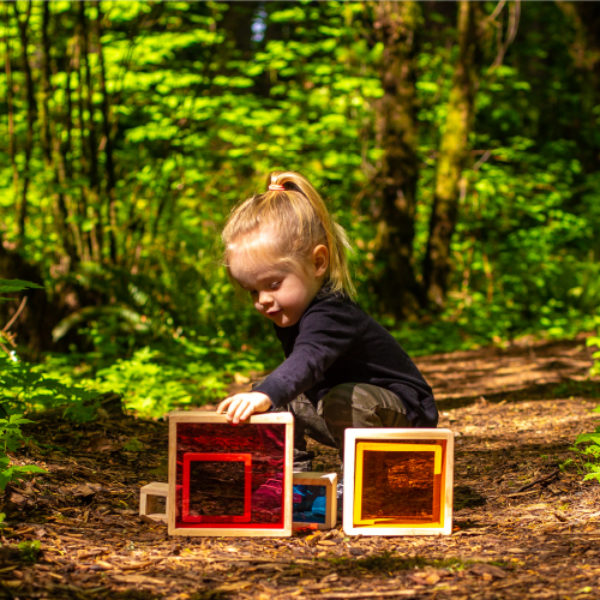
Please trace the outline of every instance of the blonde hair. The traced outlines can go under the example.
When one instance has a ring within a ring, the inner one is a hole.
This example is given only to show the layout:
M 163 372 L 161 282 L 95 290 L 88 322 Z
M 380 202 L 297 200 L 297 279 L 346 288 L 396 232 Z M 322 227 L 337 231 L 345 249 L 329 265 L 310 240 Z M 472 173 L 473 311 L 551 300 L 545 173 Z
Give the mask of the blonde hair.
M 322 198 L 308 180 L 297 172 L 287 171 L 280 172 L 276 171 L 268 175 L 266 192 L 252 196 L 233 209 L 222 232 L 222 239 L 225 249 L 225 261 L 228 265 L 229 253 L 236 241 L 249 234 L 268 229 L 275 233 L 274 246 L 279 256 L 286 257 L 302 267 L 310 257 L 314 248 L 321 243 L 329 250 L 329 270 L 325 280 L 331 293 L 342 292 L 351 298 L 356 294 L 349 270 L 346 253 L 350 245 L 344 229 L 333 220 Z

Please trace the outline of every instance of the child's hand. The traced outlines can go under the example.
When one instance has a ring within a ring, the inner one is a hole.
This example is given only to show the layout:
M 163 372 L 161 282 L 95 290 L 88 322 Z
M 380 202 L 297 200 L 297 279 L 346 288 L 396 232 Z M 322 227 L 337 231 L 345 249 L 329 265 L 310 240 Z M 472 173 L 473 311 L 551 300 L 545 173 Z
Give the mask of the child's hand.
M 267 412 L 273 404 L 267 395 L 260 392 L 249 392 L 247 393 L 239 393 L 227 398 L 220 403 L 217 408 L 217 413 L 226 413 L 228 421 L 234 424 L 245 421 L 253 414 Z

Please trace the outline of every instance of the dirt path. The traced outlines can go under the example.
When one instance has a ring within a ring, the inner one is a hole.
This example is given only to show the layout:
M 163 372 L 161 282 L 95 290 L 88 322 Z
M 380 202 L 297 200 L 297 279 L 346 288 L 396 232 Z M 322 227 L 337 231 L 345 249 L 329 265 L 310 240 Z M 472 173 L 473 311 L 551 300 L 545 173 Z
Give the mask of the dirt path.
M 139 486 L 153 480 L 166 481 L 166 424 L 124 418 L 78 427 L 62 423 L 40 423 L 33 434 L 45 444 L 26 450 L 19 459 L 44 463 L 50 474 L 8 492 L 5 504 L 8 524 L 0 533 L 0 598 L 58 598 L 91 599 L 160 598 L 193 600 L 299 598 L 343 599 L 360 598 L 473 599 L 597 599 L 600 576 L 600 485 L 584 482 L 574 468 L 559 468 L 573 454 L 568 449 L 578 433 L 594 430 L 598 420 L 590 410 L 600 402 L 600 383 L 586 380 L 591 357 L 582 340 L 572 342 L 515 346 L 504 351 L 490 350 L 430 357 L 418 362 L 437 393 L 444 425 L 456 431 L 454 532 L 451 536 L 395 537 L 346 537 L 340 528 L 317 534 L 297 534 L 290 538 L 168 538 L 165 526 L 144 521 L 137 516 Z M 321 467 L 338 467 L 335 455 L 323 448 Z M 42 542 L 37 557 L 33 540 Z

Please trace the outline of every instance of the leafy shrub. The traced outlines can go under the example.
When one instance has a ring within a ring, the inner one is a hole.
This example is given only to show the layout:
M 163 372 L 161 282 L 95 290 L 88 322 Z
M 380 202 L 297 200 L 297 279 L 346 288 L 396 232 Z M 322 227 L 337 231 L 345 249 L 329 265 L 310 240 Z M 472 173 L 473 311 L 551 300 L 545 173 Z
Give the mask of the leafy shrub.
M 18 414 L 14 414 L 5 419 L 0 419 L 0 491 L 3 491 L 8 483 L 22 478 L 27 475 L 33 473 L 44 473 L 45 470 L 35 465 L 26 465 L 20 466 L 12 464 L 7 452 L 13 452 L 18 449 L 24 438 L 23 434 L 21 430 L 21 425 L 32 422 Z
M 583 467 L 587 472 L 584 477 L 584 480 L 590 480 L 594 479 L 600 483 L 600 426 L 592 433 L 585 433 L 578 436 L 575 441 L 575 445 L 573 449 L 579 454 L 583 461 Z M 600 412 L 600 407 L 596 407 L 596 412 Z
M 590 372 L 591 376 L 600 376 L 600 335 L 596 337 L 592 337 L 588 338 L 587 343 L 588 346 L 595 346 L 596 350 L 593 354 L 594 362 Z
M 245 377 L 248 372 L 263 372 L 273 364 L 269 361 L 270 351 L 262 353 L 260 348 L 244 347 L 244 351 L 237 351 L 230 348 L 226 340 L 201 336 L 191 340 L 184 338 L 161 339 L 152 346 L 145 346 L 135 351 L 132 356 L 117 359 L 107 363 L 103 361 L 94 365 L 92 356 L 73 357 L 84 362 L 84 366 L 76 366 L 65 356 L 49 357 L 43 367 L 53 372 L 67 388 L 78 385 L 97 394 L 112 392 L 120 395 L 125 408 L 140 416 L 158 418 L 172 409 L 217 402 L 225 397 L 228 385 L 233 381 Z M 78 375 L 77 370 L 82 368 L 88 370 Z
M 62 410 L 64 416 L 77 421 L 89 420 L 95 416 L 99 401 L 98 394 L 78 386 L 64 384 L 35 366 L 0 353 L 0 492 L 11 481 L 18 480 L 31 473 L 43 473 L 44 470 L 34 465 L 19 466 L 14 464 L 8 453 L 17 450 L 26 439 L 20 427 L 32 422 L 22 415 L 56 407 Z
M 73 384 L 65 384 L 45 370 L 43 366 L 31 364 L 25 361 L 13 360 L 4 355 L 0 354 L 0 402 L 4 409 L 6 415 L 19 414 L 28 414 L 49 409 L 60 409 L 65 417 L 78 421 L 87 421 L 93 418 L 99 405 L 98 395 L 95 391 Z
M 576 438 L 573 449 L 579 455 L 583 462 L 583 467 L 587 472 L 583 480 L 589 480 L 594 479 L 600 483 L 600 426 L 598 426 L 594 432 L 581 434 Z M 596 350 L 593 354 L 594 362 L 590 372 L 591 377 L 600 375 L 600 336 L 587 338 L 587 346 L 595 346 Z M 600 412 L 600 405 L 594 409 L 594 412 Z
M 12 398 L 11 391 L 17 380 L 13 378 L 14 371 L 19 368 L 18 359 L 14 350 L 8 350 L 3 343 L 15 344 L 4 331 L 0 331 L 0 344 L 2 349 L 0 356 L 0 491 L 4 490 L 9 482 L 19 479 L 30 473 L 45 472 L 41 468 L 34 465 L 17 466 L 13 464 L 8 454 L 18 449 L 24 438 L 21 428 L 21 425 L 31 422 L 19 413 L 13 411 L 19 408 L 19 399 Z M 19 292 L 25 289 L 40 286 L 30 282 L 14 279 L 10 280 L 0 279 L 0 301 L 5 300 L 4 294 Z M 4 513 L 0 517 L 0 524 L 4 518 Z

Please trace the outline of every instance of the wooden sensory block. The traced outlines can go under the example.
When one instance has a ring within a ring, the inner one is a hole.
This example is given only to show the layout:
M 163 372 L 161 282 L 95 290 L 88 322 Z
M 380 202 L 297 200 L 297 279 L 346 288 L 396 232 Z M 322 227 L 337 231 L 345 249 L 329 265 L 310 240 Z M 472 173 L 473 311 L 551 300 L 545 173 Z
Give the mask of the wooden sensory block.
M 403 535 L 450 534 L 452 529 L 453 475 L 454 436 L 450 430 L 439 429 L 356 428 L 345 430 L 343 529 L 348 535 Z
M 293 472 L 293 527 L 297 529 L 302 528 L 329 529 L 335 527 L 337 518 L 337 473 L 299 472 Z
M 167 522 L 168 490 L 168 483 L 160 482 L 152 482 L 140 488 L 140 499 L 139 512 L 140 516 L 145 516 L 156 521 Z
M 289 536 L 292 532 L 293 419 L 291 413 L 279 412 L 254 415 L 245 423 L 237 425 L 228 424 L 225 415 L 199 410 L 174 412 L 169 414 L 169 492 L 167 518 L 169 534 L 196 536 Z

